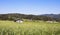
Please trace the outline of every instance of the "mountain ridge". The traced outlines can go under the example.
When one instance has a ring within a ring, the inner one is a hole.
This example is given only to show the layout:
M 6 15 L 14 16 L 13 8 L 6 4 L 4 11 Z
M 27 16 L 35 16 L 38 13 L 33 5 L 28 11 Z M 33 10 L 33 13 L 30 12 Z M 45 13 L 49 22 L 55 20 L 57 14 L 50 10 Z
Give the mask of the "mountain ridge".
M 39 16 L 47 16 L 55 18 L 60 18 L 60 14 L 44 14 Z

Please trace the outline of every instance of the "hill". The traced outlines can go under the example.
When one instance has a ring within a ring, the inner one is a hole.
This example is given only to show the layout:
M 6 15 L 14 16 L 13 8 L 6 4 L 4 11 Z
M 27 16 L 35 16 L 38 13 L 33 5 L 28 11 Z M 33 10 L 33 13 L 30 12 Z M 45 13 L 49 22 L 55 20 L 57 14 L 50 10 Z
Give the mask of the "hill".
M 60 18 L 60 14 L 45 14 L 42 16 L 49 16 L 55 18 Z
M 52 21 L 50 20 L 59 21 L 60 21 L 60 14 L 49 14 L 37 15 L 29 15 L 16 13 L 10 13 L 8 14 L 0 14 L 0 20 L 13 20 L 18 18 L 22 19 L 26 19 L 39 20 L 48 21 L 48 20 Z

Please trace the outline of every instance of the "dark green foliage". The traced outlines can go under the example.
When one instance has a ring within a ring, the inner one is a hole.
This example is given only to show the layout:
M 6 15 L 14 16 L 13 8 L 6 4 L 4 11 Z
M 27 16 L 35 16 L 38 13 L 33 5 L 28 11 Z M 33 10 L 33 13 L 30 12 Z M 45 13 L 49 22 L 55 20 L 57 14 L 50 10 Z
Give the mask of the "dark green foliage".
M 37 15 L 28 15 L 15 13 L 11 13 L 13 14 L 0 14 L 0 20 L 14 20 L 18 18 L 22 19 L 26 19 L 37 20 L 49 21 L 56 21 L 60 22 L 60 18 L 55 18 L 47 16 L 39 15 L 41 16 Z
M 60 31 L 59 29 L 56 33 L 55 31 L 55 35 L 60 35 Z

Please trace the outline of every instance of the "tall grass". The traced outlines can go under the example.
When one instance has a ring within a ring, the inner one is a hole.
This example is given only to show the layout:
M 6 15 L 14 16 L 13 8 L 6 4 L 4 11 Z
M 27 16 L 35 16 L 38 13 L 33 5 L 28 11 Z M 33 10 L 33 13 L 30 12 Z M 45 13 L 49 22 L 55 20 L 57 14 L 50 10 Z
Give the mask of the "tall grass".
M 51 24 L 46 22 L 42 22 L 44 21 L 41 22 L 37 21 L 38 22 L 32 21 L 26 21 L 21 24 L 16 22 L 10 21 L 0 21 L 0 35 L 60 35 L 60 24 L 58 23 L 51 23 Z

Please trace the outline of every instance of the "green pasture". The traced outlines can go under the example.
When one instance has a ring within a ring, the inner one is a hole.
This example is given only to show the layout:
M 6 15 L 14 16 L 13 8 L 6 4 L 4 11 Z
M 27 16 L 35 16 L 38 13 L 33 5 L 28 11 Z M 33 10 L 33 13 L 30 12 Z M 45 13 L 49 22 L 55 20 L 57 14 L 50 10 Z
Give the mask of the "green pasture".
M 60 23 L 50 23 L 43 21 L 23 21 L 23 23 L 19 23 L 12 21 L 6 21 L 8 20 L 4 21 L 6 20 L 0 20 L 0 35 L 60 35 Z

